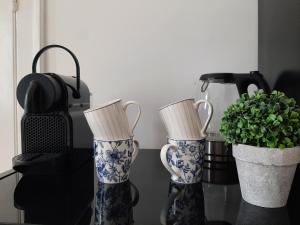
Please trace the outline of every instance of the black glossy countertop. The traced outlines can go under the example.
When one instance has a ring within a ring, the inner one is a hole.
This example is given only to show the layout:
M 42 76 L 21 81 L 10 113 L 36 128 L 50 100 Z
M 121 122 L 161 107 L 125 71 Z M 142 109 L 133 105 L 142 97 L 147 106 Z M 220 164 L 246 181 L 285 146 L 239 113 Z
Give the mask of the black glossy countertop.
M 98 184 L 97 179 L 92 172 L 94 166 L 92 161 L 72 174 L 64 175 L 46 175 L 26 176 L 21 178 L 21 174 L 13 173 L 0 180 L 0 223 L 6 224 L 15 223 L 42 224 L 82 224 L 125 225 L 129 224 L 142 225 L 157 225 L 161 224 L 184 225 L 199 225 L 203 224 L 218 225 L 300 225 L 300 210 L 299 194 L 292 190 L 287 208 L 269 209 L 253 206 L 242 200 L 238 184 L 224 185 L 218 185 L 203 183 L 188 185 L 182 185 L 171 182 L 169 174 L 161 164 L 158 150 L 141 150 L 131 169 L 130 181 L 116 185 Z

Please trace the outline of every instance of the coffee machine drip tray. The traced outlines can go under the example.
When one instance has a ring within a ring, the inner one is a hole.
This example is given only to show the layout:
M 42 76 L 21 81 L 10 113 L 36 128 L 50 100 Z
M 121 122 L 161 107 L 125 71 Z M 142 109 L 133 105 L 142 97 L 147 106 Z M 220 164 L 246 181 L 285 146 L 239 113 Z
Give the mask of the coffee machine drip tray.
M 65 170 L 65 162 L 67 157 L 67 153 L 25 153 L 18 155 L 13 158 L 13 169 L 19 172 L 24 173 L 33 173 L 37 174 L 42 173 L 40 174 L 49 173 L 54 173 Z
M 12 161 L 13 163 L 13 169 L 25 175 L 32 174 L 64 174 L 69 173 L 69 174 L 73 173 L 79 169 L 87 163 L 93 160 L 93 148 L 74 148 L 68 151 L 67 150 L 61 153 L 25 153 L 15 156 Z

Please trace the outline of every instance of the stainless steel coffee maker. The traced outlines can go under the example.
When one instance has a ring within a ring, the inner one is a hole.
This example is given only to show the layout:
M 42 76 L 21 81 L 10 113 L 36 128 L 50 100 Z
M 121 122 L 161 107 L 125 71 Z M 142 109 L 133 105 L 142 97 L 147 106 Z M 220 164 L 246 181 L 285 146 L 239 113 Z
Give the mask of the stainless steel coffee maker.
M 231 146 L 225 144 L 224 140 L 219 131 L 222 118 L 225 110 L 232 104 L 238 100 L 243 93 L 248 93 L 248 89 L 250 90 L 251 85 L 255 85 L 258 89 L 262 89 L 266 92 L 270 93 L 270 89 L 262 74 L 257 71 L 243 74 L 225 73 L 214 73 L 201 75 L 199 84 L 200 88 L 197 88 L 197 99 L 204 99 L 209 101 L 213 105 L 214 111 L 211 121 L 207 129 L 206 148 L 205 159 L 204 174 L 203 179 L 208 182 L 213 183 L 224 183 L 237 182 L 237 177 L 234 159 L 232 155 Z M 209 114 L 205 106 L 202 110 L 201 115 Z

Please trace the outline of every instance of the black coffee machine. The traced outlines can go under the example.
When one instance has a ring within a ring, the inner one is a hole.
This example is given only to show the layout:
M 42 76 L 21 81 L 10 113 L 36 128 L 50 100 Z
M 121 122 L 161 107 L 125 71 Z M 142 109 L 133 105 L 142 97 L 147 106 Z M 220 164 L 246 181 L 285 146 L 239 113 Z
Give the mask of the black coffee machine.
M 77 169 L 89 161 L 93 160 L 93 135 L 82 112 L 90 107 L 90 93 L 88 88 L 84 82 L 80 80 L 80 68 L 79 63 L 76 57 L 70 50 L 63 46 L 57 45 L 48 45 L 40 50 L 36 55 L 32 64 L 32 73 L 25 76 L 19 83 L 17 89 L 17 99 L 24 112 L 21 122 L 21 130 L 22 154 L 18 155 L 13 158 L 13 168 L 17 171 L 27 174 L 38 173 L 54 173 L 69 172 Z M 52 48 L 59 48 L 68 52 L 72 57 L 76 66 L 76 77 L 59 75 L 54 73 L 36 73 L 36 67 L 39 57 L 47 50 Z

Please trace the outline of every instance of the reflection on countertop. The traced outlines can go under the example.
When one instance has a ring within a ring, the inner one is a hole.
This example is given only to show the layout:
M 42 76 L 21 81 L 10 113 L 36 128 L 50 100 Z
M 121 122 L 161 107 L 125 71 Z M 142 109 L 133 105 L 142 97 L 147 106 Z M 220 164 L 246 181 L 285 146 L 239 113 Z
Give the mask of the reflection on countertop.
M 189 184 L 184 184 L 176 183 L 171 180 L 169 184 L 168 198 L 166 206 L 162 209 L 161 214 L 161 224 L 165 225 L 178 224 L 201 225 L 205 223 L 204 200 L 202 185 L 201 183 Z
M 278 208 L 266 208 L 260 207 L 250 204 L 243 200 L 241 200 L 239 211 L 237 219 L 236 225 L 290 225 L 289 217 L 288 212 L 286 207 Z
M 93 161 L 92 161 L 71 175 L 26 175 L 21 178 L 16 187 L 14 193 L 14 203 L 15 207 L 23 211 L 24 216 L 23 220 L 24 223 L 37 224 L 44 224 L 55 225 L 62 224 L 66 225 L 77 224 L 90 224 L 92 209 L 92 204 L 94 193 L 94 177 L 92 172 L 94 165 Z
M 95 213 L 95 225 L 130 225 L 134 224 L 133 213 L 133 207 L 137 205 L 139 198 L 139 193 L 137 188 L 134 184 L 129 181 L 124 182 L 116 184 L 110 184 L 98 183 L 98 190 L 96 194 Z

